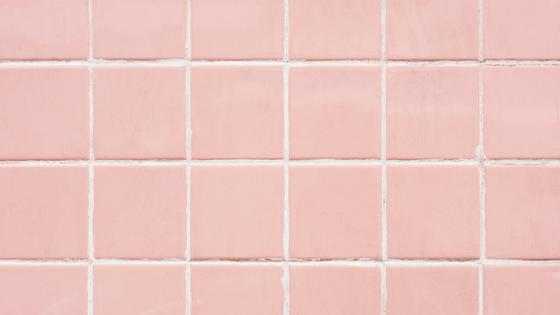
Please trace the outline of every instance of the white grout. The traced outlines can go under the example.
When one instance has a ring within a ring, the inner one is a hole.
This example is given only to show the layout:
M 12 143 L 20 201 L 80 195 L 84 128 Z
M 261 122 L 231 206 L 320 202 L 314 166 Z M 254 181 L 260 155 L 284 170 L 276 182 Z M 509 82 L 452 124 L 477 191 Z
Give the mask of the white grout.
M 284 233 L 283 238 L 284 260 L 287 261 L 290 259 L 289 250 L 290 239 L 289 208 L 289 127 L 289 48 L 289 0 L 284 0 L 284 64 L 283 68 L 284 98 L 284 154 L 283 158 L 284 170 Z M 286 262 L 282 264 L 283 273 L 282 281 L 284 290 L 284 296 L 283 315 L 290 315 L 290 271 L 289 264 Z
M 483 315 L 483 268 L 482 263 L 484 263 L 486 250 L 485 249 L 486 242 L 485 241 L 485 212 L 484 208 L 485 200 L 484 164 L 485 156 L 484 150 L 483 133 L 483 66 L 484 62 L 483 45 L 483 0 L 479 0 L 479 59 L 480 63 L 479 68 L 479 145 L 477 149 L 477 156 L 479 160 L 479 168 L 480 210 L 480 255 L 478 264 L 479 266 L 478 270 L 479 274 L 478 280 L 479 290 L 479 315 Z
M 94 199 L 94 165 L 92 162 L 95 160 L 94 155 L 93 141 L 94 121 L 93 92 L 93 67 L 91 66 L 93 59 L 93 0 L 88 0 L 89 32 L 89 56 L 88 60 L 89 82 L 89 130 L 90 148 L 88 172 L 89 176 L 88 197 L 88 255 L 89 259 L 88 264 L 88 286 L 87 290 L 88 294 L 88 315 L 93 315 L 93 262 L 95 258 L 94 256 L 93 225 Z
M 387 188 L 386 167 L 387 163 L 386 154 L 386 111 L 387 101 L 386 97 L 387 79 L 387 68 L 388 64 L 386 55 L 387 41 L 386 37 L 387 0 L 382 0 L 381 15 L 381 33 L 382 43 L 381 47 L 382 57 L 382 75 L 381 98 L 381 103 L 382 117 L 381 121 L 382 145 L 382 152 L 381 156 L 382 162 L 382 198 L 381 202 L 382 216 L 382 259 L 383 263 L 381 266 L 381 314 L 386 315 L 387 303 L 387 272 L 386 274 L 387 265 L 387 210 L 386 204 L 387 196 Z

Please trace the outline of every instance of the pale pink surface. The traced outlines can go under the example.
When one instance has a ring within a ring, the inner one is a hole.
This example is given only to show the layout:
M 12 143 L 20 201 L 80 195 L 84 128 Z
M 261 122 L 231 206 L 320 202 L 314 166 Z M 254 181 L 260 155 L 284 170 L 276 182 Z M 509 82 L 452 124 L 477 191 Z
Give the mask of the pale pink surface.
M 365 315 L 381 315 L 381 275 L 380 268 L 376 266 L 355 266 L 341 265 L 337 266 L 293 265 L 290 268 L 290 314 L 299 315 L 337 315 L 342 314 Z
M 560 2 L 556 0 L 485 0 L 484 5 L 483 41 L 484 59 L 560 59 L 560 21 L 558 17 L 560 10 Z
M 485 215 L 486 237 L 486 254 L 488 258 L 508 259 L 560 259 L 560 167 L 556 165 L 518 165 L 512 166 L 490 165 L 485 167 Z
M 61 159 L 87 159 L 89 155 L 89 101 L 88 97 L 89 83 L 89 75 L 87 67 L 77 66 L 43 66 L 39 67 L 31 66 L 9 66 L 0 68 L 0 160 Z
M 373 59 L 381 59 L 381 0 L 290 0 L 289 5 L 289 59 L 328 60 Z
M 0 259 L 60 259 L 67 258 L 80 259 L 87 258 L 88 242 L 88 166 L 62 165 L 35 166 L 16 165 L 0 165 Z
M 479 266 L 469 265 L 444 266 L 440 265 L 428 266 L 393 265 L 387 265 L 387 315 L 407 315 L 411 314 L 420 315 L 469 315 L 478 314 L 479 304 Z
M 283 59 L 284 39 L 284 0 L 192 0 L 191 9 L 191 37 L 192 59 L 197 60 L 252 60 L 256 59 L 273 60 Z
M 240 259 L 283 258 L 284 207 L 284 169 L 283 165 L 265 166 L 205 166 L 197 165 L 192 167 L 191 180 L 191 251 L 192 259 Z
M 284 299 L 283 279 L 283 271 L 281 266 L 256 264 L 248 265 L 228 265 L 195 264 L 191 266 L 191 294 L 192 300 L 191 311 L 192 315 L 211 315 L 218 314 L 241 315 L 282 315 Z
M 191 66 L 191 110 L 192 132 L 192 155 L 194 159 L 235 159 L 244 158 L 283 159 L 284 123 L 283 71 L 282 66 L 196 66 Z
M 186 58 L 186 49 L 187 1 L 183 0 L 93 0 L 93 57 L 103 59 L 159 59 Z
M 381 158 L 381 66 L 314 66 L 294 67 L 290 68 L 289 81 L 289 87 L 290 159 L 334 158 L 342 159 Z
M 476 158 L 475 151 L 479 141 L 479 70 L 478 66 L 399 66 L 387 68 L 387 159 L 423 159 L 438 158 L 443 159 Z
M 0 6 L 0 59 L 23 60 L 52 60 L 75 59 L 87 59 L 89 52 L 89 23 L 88 0 L 2 0 Z
M 388 258 L 407 259 L 475 259 L 479 257 L 480 243 L 480 222 L 479 173 L 476 165 L 388 165 L 387 170 L 387 241 Z
M 147 264 L 94 264 L 93 269 L 93 308 L 96 315 L 118 315 L 141 314 L 184 314 L 186 307 L 186 282 L 185 277 L 186 265 L 181 263 L 175 264 Z
M 187 190 L 186 167 L 182 165 L 139 166 L 135 165 L 96 165 L 94 169 L 95 214 L 93 220 L 95 258 L 155 259 L 172 258 L 184 258 L 186 247 L 186 222 Z
M 484 145 L 485 155 L 491 158 L 526 158 L 530 159 L 549 158 L 560 158 L 560 104 L 560 67 L 532 66 L 500 67 L 484 66 Z
M 387 59 L 399 60 L 416 59 L 425 60 L 479 60 L 479 17 L 478 12 L 479 0 L 389 0 L 387 4 Z
M 120 65 L 96 67 L 93 72 L 94 124 L 94 133 L 93 142 L 96 159 L 186 159 L 186 100 L 185 93 L 186 67 L 126 66 Z
M 290 173 L 289 181 L 290 187 L 290 257 L 301 259 L 355 259 L 366 258 L 377 259 L 381 258 L 381 166 L 325 166 L 291 165 L 289 169 Z
M 29 265 L 0 265 L 0 314 L 33 314 L 48 315 L 71 314 L 87 314 L 88 304 L 88 295 L 87 291 L 88 281 L 88 267 L 84 265 L 48 265 L 33 264 Z
M 483 277 L 484 285 L 483 295 L 484 307 L 483 311 L 485 315 L 524 315 L 528 314 L 551 315 L 555 315 L 560 314 L 560 304 L 558 301 L 560 294 L 560 265 L 530 264 L 485 264 L 483 267 L 484 273 Z

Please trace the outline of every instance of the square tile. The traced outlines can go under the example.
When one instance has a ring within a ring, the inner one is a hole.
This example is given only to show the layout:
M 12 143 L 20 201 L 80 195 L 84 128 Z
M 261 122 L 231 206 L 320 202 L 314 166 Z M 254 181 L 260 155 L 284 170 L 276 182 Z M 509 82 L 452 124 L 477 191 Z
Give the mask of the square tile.
M 235 166 L 210 166 L 194 165 L 191 172 L 191 256 L 193 260 L 200 259 L 227 259 L 231 260 L 250 259 L 267 259 L 283 257 L 284 209 L 284 169 L 283 165 Z
M 478 314 L 479 306 L 479 266 L 473 265 L 434 265 L 430 266 L 398 265 L 387 265 L 387 315 L 406 315 L 410 314 L 423 315 L 445 315 L 449 314 L 460 315 L 469 315 Z
M 552 66 L 523 66 L 507 67 L 485 66 L 483 70 L 484 98 L 483 102 L 484 110 L 484 147 L 485 155 L 494 159 L 523 159 L 560 158 L 560 102 L 556 101 L 560 98 L 560 68 Z
M 87 259 L 88 252 L 88 165 L 45 165 L 39 166 L 17 165 L 0 165 L 0 259 Z
M 88 265 L 66 264 L 62 265 L 40 264 L 2 264 L 0 268 L 0 310 L 0 314 L 43 314 L 47 315 L 56 314 L 87 314 L 88 308 Z
M 558 24 L 558 12 L 560 12 L 560 2 L 553 0 L 538 1 L 526 0 L 484 0 L 483 46 L 485 59 L 560 59 L 560 28 Z
M 476 259 L 480 257 L 480 204 L 479 173 L 476 165 L 387 165 L 387 219 L 388 257 L 398 259 Z
M 389 0 L 387 4 L 387 58 L 393 60 L 479 60 L 479 0 Z
M 155 264 L 144 263 L 140 264 L 94 264 L 93 269 L 93 309 L 96 315 L 133 314 L 146 314 L 150 313 L 169 314 L 184 314 L 186 309 L 186 265 L 182 263 Z
M 192 0 L 191 9 L 191 54 L 193 60 L 276 60 L 283 59 L 284 49 L 284 0 L 238 0 L 234 1 L 224 0 Z
M 87 59 L 89 54 L 89 23 L 88 0 L 28 0 L 24 1 L 16 0 L 2 0 L 0 7 L 0 44 L 0 59 L 19 60 L 54 60 Z
M 484 273 L 483 277 L 484 281 L 483 300 L 484 306 L 483 311 L 485 315 L 501 315 L 503 314 L 512 315 L 539 314 L 546 315 L 560 314 L 560 303 L 558 303 L 558 296 L 560 296 L 560 265 L 534 264 L 485 264 L 483 267 Z
M 380 268 L 376 266 L 322 265 L 290 265 L 290 314 L 325 315 L 352 314 L 357 315 L 381 315 L 381 275 Z
M 503 259 L 560 259 L 560 210 L 560 167 L 556 165 L 486 165 L 485 170 L 485 216 L 486 238 L 486 254 L 488 258 Z
M 88 159 L 89 155 L 89 74 L 86 66 L 8 66 L 0 68 L 0 160 L 55 160 Z
M 352 159 L 381 158 L 381 66 L 359 66 L 306 66 L 290 68 L 289 79 L 289 118 L 290 128 L 289 132 L 290 154 L 290 159 L 317 159 L 321 158 Z
M 282 66 L 196 66 L 191 66 L 191 101 L 192 155 L 194 159 L 283 159 L 284 123 L 284 104 L 283 71 Z
M 476 158 L 475 152 L 479 142 L 479 66 L 398 66 L 387 68 L 387 159 L 443 159 Z
M 282 315 L 284 302 L 283 273 L 282 267 L 278 265 L 269 265 L 257 264 L 241 265 L 233 264 L 229 265 L 201 264 L 191 264 L 191 292 L 192 298 L 191 315 L 211 315 L 218 314 L 241 315 L 258 315 L 262 314 L 273 315 Z
M 93 0 L 93 57 L 97 59 L 169 59 L 186 57 L 187 4 L 186 0 L 161 0 L 157 1 L 145 0 Z
M 355 165 L 333 166 L 290 165 L 289 170 L 289 176 L 290 194 L 289 198 L 290 224 L 290 257 L 298 259 L 381 259 L 381 166 L 361 166 Z
M 94 246 L 96 258 L 149 259 L 180 258 L 185 257 L 187 237 L 186 232 L 187 185 L 186 172 L 186 165 L 160 165 L 156 166 L 134 165 L 115 165 L 95 165 L 94 170 L 94 186 L 95 210 L 93 218 Z
M 121 65 L 95 67 L 93 74 L 94 122 L 93 146 L 96 159 L 186 159 L 186 68 L 182 67 L 136 66 L 126 66 Z
M 381 59 L 381 0 L 290 0 L 289 5 L 289 59 L 326 60 Z

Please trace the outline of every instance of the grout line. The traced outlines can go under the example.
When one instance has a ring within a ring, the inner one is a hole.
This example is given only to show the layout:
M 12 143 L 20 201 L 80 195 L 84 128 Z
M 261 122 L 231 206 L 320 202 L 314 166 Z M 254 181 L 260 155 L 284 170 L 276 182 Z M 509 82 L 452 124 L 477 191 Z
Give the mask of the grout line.
M 283 238 L 284 260 L 289 261 L 290 228 L 289 219 L 289 66 L 290 68 L 289 59 L 289 0 L 284 0 L 284 58 L 283 62 L 284 104 L 284 154 L 283 158 L 284 170 L 284 233 Z M 282 280 L 284 291 L 284 296 L 283 315 L 290 315 L 290 269 L 288 263 L 286 262 L 282 264 L 284 274 Z
M 386 204 L 387 190 L 386 167 L 387 162 L 386 155 L 386 110 L 387 102 L 386 98 L 387 78 L 387 73 L 386 38 L 387 0 L 382 0 L 381 15 L 381 21 L 382 43 L 381 47 L 382 53 L 382 64 L 381 103 L 382 117 L 381 121 L 382 147 L 382 152 L 381 156 L 382 162 L 382 213 L 382 252 L 381 279 L 381 314 L 385 315 L 387 308 L 387 274 L 386 270 L 387 256 L 387 211 Z
M 88 60 L 89 82 L 89 132 L 90 148 L 88 166 L 88 238 L 88 286 L 87 290 L 88 294 L 88 315 L 93 315 L 93 262 L 95 259 L 94 255 L 93 228 L 94 196 L 94 165 L 92 162 L 95 160 L 93 144 L 94 119 L 93 90 L 93 68 L 91 64 L 93 60 L 93 0 L 88 0 L 89 38 L 89 56 Z
M 116 60 L 94 59 L 89 59 L 85 60 L 0 60 L 0 67 L 5 66 L 74 66 L 83 65 L 92 67 L 110 65 L 128 65 L 132 66 L 136 65 L 153 66 L 185 66 L 190 64 L 201 65 L 251 65 L 255 66 L 262 65 L 286 65 L 295 66 L 318 65 L 378 65 L 397 66 L 416 65 L 435 66 L 456 65 L 471 66 L 482 64 L 492 66 L 525 66 L 527 65 L 560 66 L 560 60 L 452 60 L 408 60 L 404 61 L 390 60 L 330 60 L 318 61 L 296 60 L 251 60 L 237 61 L 233 60 L 213 61 L 182 59 L 131 60 Z M 188 58 L 190 58 L 190 49 L 188 53 Z
M 110 258 L 108 259 L 96 259 L 92 260 L 86 259 L 48 259 L 44 260 L 40 259 L 34 260 L 4 259 L 0 259 L 0 265 L 24 265 L 35 264 L 44 265 L 48 264 L 53 265 L 85 265 L 90 266 L 98 264 L 194 264 L 244 264 L 261 265 L 265 264 L 282 266 L 289 265 L 346 265 L 351 266 L 362 265 L 366 266 L 401 265 L 427 266 L 442 265 L 465 265 L 502 264 L 553 265 L 560 265 L 560 260 L 547 260 L 509 259 L 485 259 L 482 263 L 479 259 L 467 260 L 409 259 L 398 259 L 376 260 L 367 259 L 353 260 L 299 260 L 295 259 L 287 260 L 266 260 L 262 259 L 256 260 L 221 260 L 217 259 L 205 260 L 188 260 L 184 258 L 164 259 L 120 259 Z
M 186 60 L 187 64 L 186 71 L 186 87 L 185 92 L 187 112 L 186 122 L 187 126 L 186 131 L 186 142 L 187 158 L 186 163 L 187 197 L 186 220 L 186 249 L 185 256 L 187 263 L 185 269 L 186 301 L 186 315 L 190 315 L 191 313 L 192 300 L 191 283 L 191 267 L 190 263 L 191 259 L 191 199 L 192 147 L 191 100 L 191 69 L 190 65 L 192 53 L 191 44 L 191 14 L 192 2 L 191 0 L 187 0 L 187 12 L 186 47 Z
M 503 165 L 560 165 L 560 159 L 519 159 L 515 160 L 505 159 L 489 159 L 485 158 L 481 161 L 479 158 L 476 159 L 438 160 L 438 159 L 402 160 L 359 159 L 355 160 L 351 159 L 346 160 L 330 159 L 300 160 L 269 159 L 211 160 L 106 160 L 39 160 L 17 161 L 0 161 L 0 166 L 23 165 L 30 165 L 34 166 L 43 165 L 98 165 L 107 164 L 130 165 L 144 165 L 148 166 L 165 165 L 229 165 L 233 166 L 238 165 L 282 165 L 286 164 L 291 165 L 384 165 L 462 165 Z
M 483 263 L 486 257 L 485 250 L 485 192 L 484 169 L 484 162 L 485 158 L 483 136 L 483 68 L 484 59 L 483 50 L 483 0 L 479 0 L 479 62 L 480 60 L 479 69 L 479 146 L 477 149 L 477 155 L 480 162 L 479 167 L 480 210 L 480 253 L 478 270 L 479 274 L 478 282 L 479 288 L 479 315 L 483 315 Z

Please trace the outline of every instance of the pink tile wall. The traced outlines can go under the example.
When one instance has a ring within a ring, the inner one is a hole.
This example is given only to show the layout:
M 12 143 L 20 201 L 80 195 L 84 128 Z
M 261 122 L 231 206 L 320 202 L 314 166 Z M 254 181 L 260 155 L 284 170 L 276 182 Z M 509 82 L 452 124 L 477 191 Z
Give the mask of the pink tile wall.
M 556 315 L 560 313 L 560 39 L 559 1 L 547 0 L 0 0 L 0 314 L 314 315 L 349 314 L 362 315 Z

